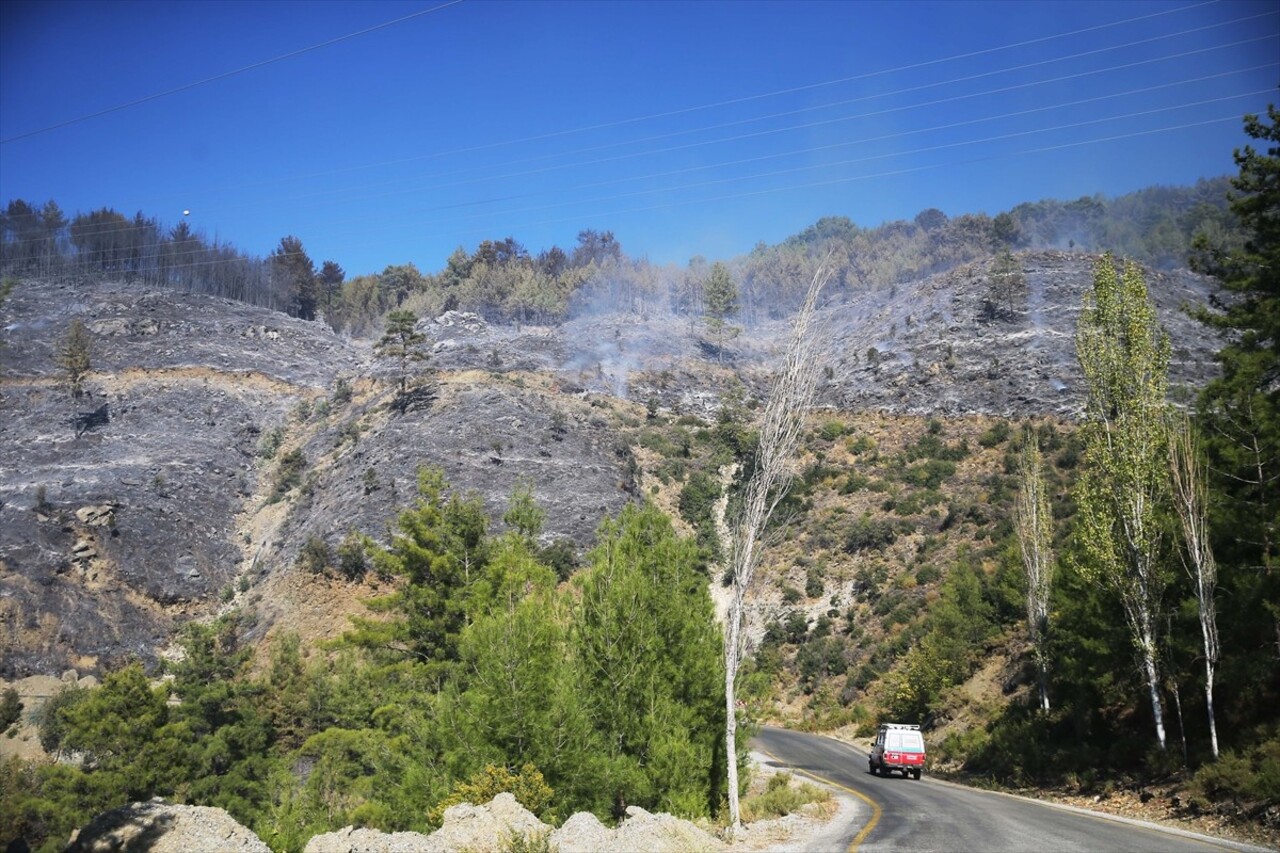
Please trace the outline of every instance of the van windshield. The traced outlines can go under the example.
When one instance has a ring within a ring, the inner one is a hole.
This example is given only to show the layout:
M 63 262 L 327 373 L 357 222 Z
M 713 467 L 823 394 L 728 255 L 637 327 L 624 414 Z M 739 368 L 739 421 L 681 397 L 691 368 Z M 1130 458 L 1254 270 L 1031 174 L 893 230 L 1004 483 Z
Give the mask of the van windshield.
M 897 752 L 921 753 L 925 751 L 921 734 L 917 731 L 911 730 L 902 731 L 890 730 L 887 737 L 886 749 Z

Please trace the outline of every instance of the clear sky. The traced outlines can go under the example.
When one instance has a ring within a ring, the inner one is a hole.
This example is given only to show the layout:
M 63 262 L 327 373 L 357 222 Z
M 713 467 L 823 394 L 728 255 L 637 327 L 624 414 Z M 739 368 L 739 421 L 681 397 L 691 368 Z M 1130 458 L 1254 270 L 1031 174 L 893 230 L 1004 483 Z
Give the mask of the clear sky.
M 936 207 L 947 213 L 998 212 L 1023 201 L 1128 191 L 1235 172 L 1230 152 L 1245 142 L 1240 117 L 1276 102 L 1280 71 L 1280 5 L 1272 0 L 1145 2 L 525 2 L 70 2 L 0 2 L 0 200 L 56 201 L 69 213 L 109 206 L 129 216 L 140 210 L 171 227 L 188 211 L 191 227 L 263 256 L 287 233 L 300 237 L 313 261 L 336 260 L 353 276 L 407 261 L 434 272 L 454 248 L 512 234 L 534 252 L 556 244 L 569 248 L 582 228 L 612 229 L 627 253 L 661 263 L 739 255 L 759 241 L 777 242 L 827 215 L 844 215 L 867 227 Z

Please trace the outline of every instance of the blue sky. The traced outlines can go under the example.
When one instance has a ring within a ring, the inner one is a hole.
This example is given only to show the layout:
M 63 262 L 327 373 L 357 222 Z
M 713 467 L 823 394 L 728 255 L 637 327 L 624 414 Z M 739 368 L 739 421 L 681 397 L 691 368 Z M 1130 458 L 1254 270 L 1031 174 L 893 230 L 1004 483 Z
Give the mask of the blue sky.
M 573 245 L 580 228 L 612 229 L 628 253 L 662 263 L 742 254 L 759 241 L 776 242 L 830 214 L 870 227 L 935 206 L 947 213 L 998 212 L 1023 201 L 1128 191 L 1235 172 L 1230 152 L 1245 142 L 1239 117 L 1275 102 L 1280 75 L 1280 6 L 1273 2 L 748 2 L 457 2 L 190 2 L 8 2 L 0 10 L 0 200 L 57 201 L 68 213 L 110 206 L 130 216 L 139 209 L 173 226 L 188 209 L 191 226 L 254 254 L 267 255 L 287 233 L 299 236 L 313 260 L 336 259 L 352 276 L 406 261 L 437 271 L 453 248 L 512 234 L 531 250 Z

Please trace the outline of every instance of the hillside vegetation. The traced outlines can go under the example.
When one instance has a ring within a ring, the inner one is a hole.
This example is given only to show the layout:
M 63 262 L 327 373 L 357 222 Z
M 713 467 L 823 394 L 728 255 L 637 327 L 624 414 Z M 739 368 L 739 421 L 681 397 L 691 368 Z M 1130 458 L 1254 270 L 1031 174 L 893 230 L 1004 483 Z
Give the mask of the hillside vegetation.
M 790 310 L 821 256 L 833 259 L 839 281 L 821 316 L 830 331 L 819 390 L 747 614 L 750 659 L 740 678 L 743 717 L 865 736 L 881 721 L 920 722 L 937 768 L 1002 785 L 1054 786 L 1092 795 L 1130 784 L 1175 783 L 1182 814 L 1214 811 L 1274 832 L 1280 803 L 1280 582 L 1275 565 L 1280 454 L 1279 114 L 1245 124 L 1267 151 L 1243 150 L 1229 211 L 1219 181 L 1108 200 L 1028 204 L 992 219 L 932 212 L 869 230 L 837 218 L 732 262 L 663 269 L 627 258 L 611 234 L 583 231 L 576 249 L 531 255 L 512 238 L 456 253 L 436 275 L 401 266 L 347 281 L 336 263 L 317 272 L 294 237 L 267 260 L 273 290 L 179 275 L 183 255 L 154 224 L 134 249 L 98 245 L 92 223 L 10 204 L 3 235 L 5 358 L 0 580 L 5 677 L 78 669 L 102 680 L 37 698 L 7 691 L 0 709 L 10 741 L 34 735 L 48 758 L 0 763 L 0 834 L 50 851 L 97 811 L 157 795 L 225 809 L 276 849 L 299 849 L 310 836 L 351 824 L 393 831 L 437 828 L 448 804 L 507 791 L 550 825 L 578 809 L 615 821 L 632 805 L 721 821 L 725 804 L 723 616 L 729 531 L 758 452 L 757 422 Z M 1084 252 L 1102 239 L 1152 265 Z M 1199 273 L 1155 270 L 1190 251 Z

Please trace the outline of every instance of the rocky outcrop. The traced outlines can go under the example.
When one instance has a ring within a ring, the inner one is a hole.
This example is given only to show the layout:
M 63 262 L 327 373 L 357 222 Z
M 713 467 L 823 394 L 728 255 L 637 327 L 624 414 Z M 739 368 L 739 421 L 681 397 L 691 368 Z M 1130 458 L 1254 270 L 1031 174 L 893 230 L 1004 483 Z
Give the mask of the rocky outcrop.
M 270 848 L 252 832 L 237 822 L 223 809 L 206 807 L 170 804 L 158 798 L 147 802 L 132 804 L 101 814 L 74 835 L 65 853 L 196 853 L 200 851 L 218 851 L 222 853 L 271 853 Z
M 551 850 L 563 853 L 633 853 L 638 850 L 656 853 L 694 853 L 726 849 L 725 845 L 714 836 L 690 822 L 665 814 L 652 814 L 638 807 L 628 807 L 626 819 L 615 829 L 608 829 L 591 813 L 576 813 L 554 831 L 521 806 L 510 793 L 501 793 L 485 806 L 462 804 L 446 809 L 440 830 L 428 835 L 410 832 L 388 833 L 351 827 L 313 837 L 305 847 L 305 853 L 450 853 L 461 850 L 483 853 L 509 848 L 513 836 L 528 842 L 545 837 Z

